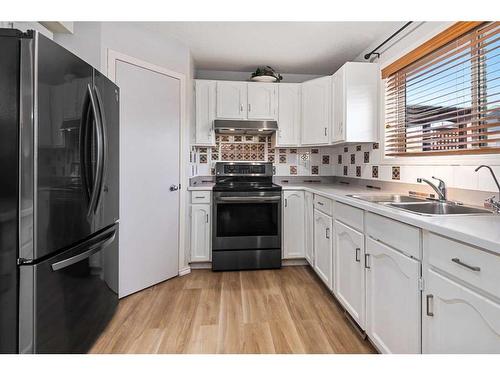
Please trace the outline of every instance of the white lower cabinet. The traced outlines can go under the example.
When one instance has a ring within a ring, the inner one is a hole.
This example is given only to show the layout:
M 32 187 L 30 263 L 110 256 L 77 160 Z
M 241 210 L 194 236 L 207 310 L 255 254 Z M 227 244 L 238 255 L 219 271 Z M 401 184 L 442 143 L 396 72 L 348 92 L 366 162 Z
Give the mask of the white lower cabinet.
M 304 232 L 305 238 L 305 257 L 309 264 L 313 266 L 314 256 L 314 216 L 313 197 L 313 193 L 309 192 L 305 192 L 304 199 L 304 205 L 305 213 L 304 217 L 305 221 L 304 224 L 305 228 Z
M 366 319 L 367 333 L 371 340 L 382 353 L 391 353 L 408 354 L 421 352 L 421 312 L 421 292 L 419 286 L 421 263 L 379 242 L 367 237 L 366 242 Z
M 329 289 L 333 289 L 332 269 L 333 243 L 333 221 L 331 217 L 314 208 L 314 269 L 318 275 L 329 288 Z
M 290 191 L 288 190 L 283 192 L 283 234 L 282 239 L 283 257 L 284 259 L 297 258 L 305 258 L 305 249 L 304 210 L 304 191 Z
M 426 273 L 426 283 L 425 292 L 422 297 L 422 327 L 423 353 L 500 353 L 500 304 L 495 302 L 452 280 L 430 269 Z
M 211 237 L 211 204 L 193 204 L 191 207 L 191 262 L 199 262 L 210 261 Z
M 336 220 L 334 225 L 335 227 L 335 249 L 333 262 L 333 266 L 335 278 L 335 284 L 334 293 L 337 298 L 351 316 L 363 330 L 365 327 L 365 282 L 364 259 L 364 235 L 357 231 Z

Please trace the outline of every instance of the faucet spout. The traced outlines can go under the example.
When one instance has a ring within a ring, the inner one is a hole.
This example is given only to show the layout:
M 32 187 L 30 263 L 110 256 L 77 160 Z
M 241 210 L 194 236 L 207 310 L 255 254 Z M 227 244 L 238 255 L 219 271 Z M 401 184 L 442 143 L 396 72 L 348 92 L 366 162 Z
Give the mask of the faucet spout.
M 440 201 L 447 201 L 447 191 L 446 186 L 444 181 L 440 179 L 433 176 L 431 177 L 439 181 L 439 185 L 437 187 L 435 184 L 428 180 L 424 178 L 417 178 L 417 182 L 420 183 L 424 182 L 428 184 L 437 194 L 439 198 Z

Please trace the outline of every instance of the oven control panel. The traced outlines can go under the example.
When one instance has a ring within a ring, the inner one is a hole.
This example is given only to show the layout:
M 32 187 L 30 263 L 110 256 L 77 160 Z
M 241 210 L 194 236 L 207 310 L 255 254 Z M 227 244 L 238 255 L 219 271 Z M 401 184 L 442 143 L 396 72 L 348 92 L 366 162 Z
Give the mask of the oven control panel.
M 216 174 L 220 176 L 272 176 L 272 163 L 217 163 L 216 168 Z

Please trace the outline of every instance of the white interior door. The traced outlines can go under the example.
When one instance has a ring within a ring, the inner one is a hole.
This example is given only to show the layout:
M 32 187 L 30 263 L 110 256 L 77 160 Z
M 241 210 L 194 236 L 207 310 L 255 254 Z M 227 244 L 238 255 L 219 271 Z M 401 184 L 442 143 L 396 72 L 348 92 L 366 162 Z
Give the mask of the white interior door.
M 180 183 L 179 155 L 180 117 L 180 80 L 171 76 L 117 59 L 115 67 L 115 80 L 120 88 L 120 244 L 119 297 L 125 296 L 178 275 L 179 225 L 179 190 L 170 192 L 169 187 Z

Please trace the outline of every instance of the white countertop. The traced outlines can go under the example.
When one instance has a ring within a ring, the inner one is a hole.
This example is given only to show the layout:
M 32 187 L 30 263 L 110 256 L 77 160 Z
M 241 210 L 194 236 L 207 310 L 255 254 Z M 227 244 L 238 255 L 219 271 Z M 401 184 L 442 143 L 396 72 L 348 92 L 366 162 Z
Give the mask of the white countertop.
M 344 203 L 412 225 L 439 234 L 485 249 L 500 255 L 500 215 L 466 216 L 426 216 L 406 212 L 386 205 L 368 202 L 358 199 L 346 196 L 349 194 L 361 194 L 372 195 L 384 194 L 384 191 L 377 191 L 357 186 L 338 184 L 283 184 L 283 190 L 300 190 L 309 191 L 335 200 Z

